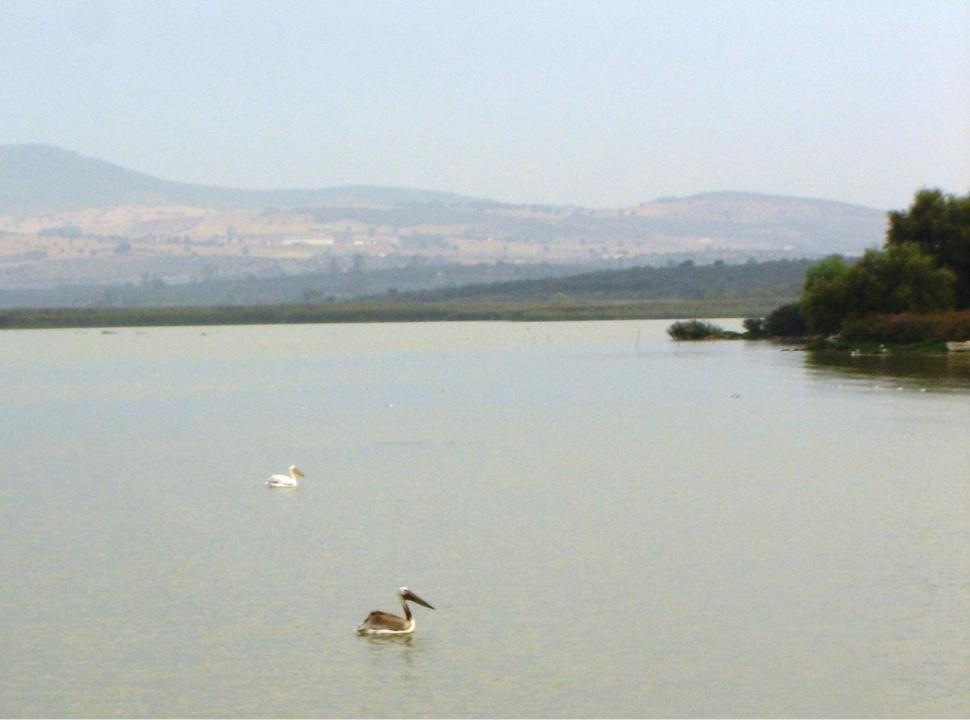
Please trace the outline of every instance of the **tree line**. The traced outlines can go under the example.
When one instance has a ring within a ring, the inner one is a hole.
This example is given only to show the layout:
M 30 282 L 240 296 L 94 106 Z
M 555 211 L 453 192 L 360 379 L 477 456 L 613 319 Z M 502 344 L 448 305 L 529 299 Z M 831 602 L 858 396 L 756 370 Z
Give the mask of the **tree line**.
M 708 265 L 698 265 L 689 260 L 670 267 L 640 266 L 622 270 L 605 270 L 551 278 L 526 279 L 507 282 L 479 284 L 408 293 L 409 298 L 427 301 L 460 300 L 506 300 L 527 301 L 548 300 L 571 301 L 596 300 L 616 300 L 697 299 L 757 297 L 781 299 L 797 297 L 807 271 L 815 261 L 806 259 L 746 263 L 734 265 L 718 261 Z

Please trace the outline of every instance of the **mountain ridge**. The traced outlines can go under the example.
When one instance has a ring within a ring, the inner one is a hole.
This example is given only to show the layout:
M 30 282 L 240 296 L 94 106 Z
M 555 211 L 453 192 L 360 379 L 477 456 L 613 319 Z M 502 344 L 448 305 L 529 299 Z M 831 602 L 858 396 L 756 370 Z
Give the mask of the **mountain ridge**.
M 445 192 L 392 186 L 351 185 L 319 188 L 246 189 L 181 182 L 163 179 L 113 163 L 48 144 L 0 145 L 0 211 L 66 211 L 89 207 L 137 204 L 183 204 L 219 208 L 241 208 L 276 207 L 288 209 L 312 205 L 331 206 L 369 204 L 424 204 L 466 202 L 492 202 Z
M 252 189 L 194 183 L 164 179 L 105 160 L 84 155 L 75 151 L 44 143 L 0 144 L 0 211 L 42 209 L 47 195 L 47 209 L 59 211 L 90 207 L 90 201 L 119 205 L 170 200 L 177 204 L 201 200 L 219 208 L 235 207 L 248 208 L 266 205 L 284 208 L 370 204 L 431 204 L 435 203 L 587 209 L 579 205 L 519 202 L 511 203 L 441 191 L 399 186 L 358 184 L 311 188 L 284 188 Z M 767 201 L 791 203 L 816 203 L 853 209 L 881 212 L 886 210 L 829 198 L 807 197 L 747 191 L 715 190 L 683 196 L 662 196 L 640 203 L 632 208 L 679 202 L 684 203 L 740 201 Z M 63 183 L 82 180 L 94 188 L 63 187 Z M 40 186 L 41 181 L 55 185 L 53 192 Z M 624 205 L 591 211 L 632 207 Z

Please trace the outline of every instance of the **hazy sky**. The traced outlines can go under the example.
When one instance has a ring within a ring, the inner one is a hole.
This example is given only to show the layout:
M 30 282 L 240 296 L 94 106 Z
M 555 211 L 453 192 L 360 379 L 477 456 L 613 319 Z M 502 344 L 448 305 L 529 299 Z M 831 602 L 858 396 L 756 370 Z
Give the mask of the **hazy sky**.
M 429 188 L 510 201 L 612 206 L 713 190 L 741 190 L 830 198 L 885 208 L 906 207 L 917 187 L 934 185 L 960 194 L 970 191 L 970 0 L 845 2 L 484 2 L 96 2 L 0 2 L 0 143 L 50 143 L 173 180 L 256 188 L 376 184 Z

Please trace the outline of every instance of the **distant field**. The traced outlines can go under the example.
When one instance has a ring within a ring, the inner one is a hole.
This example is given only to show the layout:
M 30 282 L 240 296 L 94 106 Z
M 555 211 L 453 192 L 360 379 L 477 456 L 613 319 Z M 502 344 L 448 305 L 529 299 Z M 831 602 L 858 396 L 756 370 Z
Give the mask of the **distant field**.
M 207 325 L 447 321 L 562 321 L 577 320 L 714 318 L 762 316 L 793 298 L 727 300 L 619 302 L 543 303 L 497 302 L 475 304 L 452 302 L 421 303 L 417 302 L 360 302 L 239 307 L 113 308 L 16 309 L 0 311 L 0 329 L 80 328 Z

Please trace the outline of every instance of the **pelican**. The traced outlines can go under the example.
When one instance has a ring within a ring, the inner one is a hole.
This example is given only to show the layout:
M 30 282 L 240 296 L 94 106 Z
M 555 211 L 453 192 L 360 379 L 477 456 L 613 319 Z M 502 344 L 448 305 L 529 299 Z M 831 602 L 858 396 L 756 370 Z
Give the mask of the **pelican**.
M 400 587 L 399 594 L 405 617 L 403 618 L 396 615 L 379 611 L 374 611 L 370 613 L 362 624 L 357 629 L 358 635 L 406 635 L 412 633 L 415 628 L 415 622 L 407 601 L 413 601 L 434 611 L 434 607 L 412 592 L 406 587 Z
M 298 477 L 302 478 L 306 476 L 295 466 L 290 465 L 288 469 L 290 475 L 274 474 L 266 480 L 266 485 L 272 488 L 294 488 L 298 486 Z

